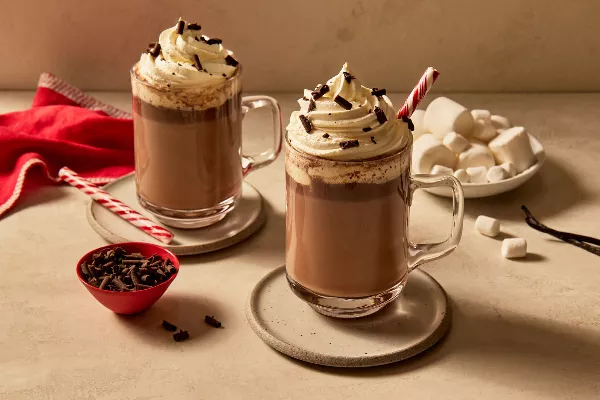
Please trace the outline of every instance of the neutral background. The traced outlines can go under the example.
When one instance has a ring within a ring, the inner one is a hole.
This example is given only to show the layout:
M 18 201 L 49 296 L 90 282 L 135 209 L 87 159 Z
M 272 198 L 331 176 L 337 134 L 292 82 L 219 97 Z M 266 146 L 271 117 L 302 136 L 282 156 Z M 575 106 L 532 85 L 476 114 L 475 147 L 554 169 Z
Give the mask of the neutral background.
M 40 72 L 49 71 L 85 89 L 128 89 L 128 70 L 150 41 L 155 41 L 160 31 L 174 24 L 179 16 L 202 23 L 204 34 L 222 38 L 246 68 L 245 90 L 288 91 L 314 86 L 336 73 L 344 61 L 349 61 L 365 84 L 401 91 L 410 90 L 425 68 L 431 64 L 443 72 L 435 90 L 465 92 L 600 91 L 599 23 L 600 1 L 582 0 L 565 2 L 548 0 L 372 0 L 303 0 L 299 1 L 245 0 L 105 0 L 101 1 L 63 0 L 0 0 L 0 89 L 21 89 L 34 87 Z

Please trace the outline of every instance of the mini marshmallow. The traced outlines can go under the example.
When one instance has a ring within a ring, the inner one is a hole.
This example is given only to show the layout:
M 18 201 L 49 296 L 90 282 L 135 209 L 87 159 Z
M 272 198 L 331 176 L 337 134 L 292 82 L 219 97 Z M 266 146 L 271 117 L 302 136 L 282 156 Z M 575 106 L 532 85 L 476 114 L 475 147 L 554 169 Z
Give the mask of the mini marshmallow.
M 469 183 L 470 181 L 470 177 L 466 170 L 464 169 L 459 169 L 454 172 L 454 177 L 458 179 L 461 183 Z
M 513 163 L 518 173 L 520 173 L 527 169 L 537 162 L 536 156 L 534 154 L 529 140 L 529 136 L 523 127 L 514 127 L 504 131 L 489 143 L 489 147 L 493 154 L 498 164 L 509 162 Z
M 509 238 L 503 240 L 501 250 L 501 254 L 506 258 L 521 258 L 526 256 L 527 252 L 527 243 L 526 239 L 522 238 Z
M 450 168 L 454 168 L 456 161 L 456 155 L 442 144 L 441 140 L 431 134 L 427 133 L 422 135 L 419 139 L 415 141 L 413 147 L 412 168 L 415 173 L 430 173 L 434 165 L 441 165 Z
M 471 114 L 476 122 L 478 120 L 490 121 L 491 119 L 491 115 L 490 111 L 482 109 L 473 109 L 475 110 L 471 110 Z
M 453 175 L 454 170 L 445 166 L 441 165 L 434 165 L 434 166 L 431 171 L 432 176 L 433 175 Z
M 456 132 L 466 137 L 470 135 L 474 121 L 470 112 L 463 106 L 446 97 L 438 97 L 431 102 L 427 108 L 424 117 L 424 126 L 426 131 L 431 132 L 436 136 L 441 139 L 449 132 Z
M 475 120 L 474 127 L 471 136 L 473 138 L 481 141 L 487 143 L 498 135 L 498 133 L 489 120 Z
M 505 170 L 500 166 L 494 166 L 489 169 L 488 169 L 486 177 L 488 182 L 492 183 L 501 181 L 507 178 L 508 174 L 506 170 Z
M 469 176 L 469 182 L 472 183 L 487 183 L 487 168 L 483 166 L 480 166 L 476 167 L 471 167 L 466 169 L 466 171 Z
M 482 215 L 481 215 L 476 218 L 475 226 L 476 230 L 483 235 L 491 237 L 494 237 L 498 235 L 500 231 L 500 222 L 496 219 Z
M 472 141 L 469 148 L 459 154 L 456 169 L 466 169 L 470 167 L 477 167 L 482 166 L 487 169 L 495 165 L 494 155 L 486 145 L 480 142 Z
M 413 135 L 413 139 L 416 140 L 420 138 L 425 132 L 423 121 L 424 116 L 426 111 L 422 110 L 415 110 L 411 116 L 412 117 L 410 117 L 413 123 L 414 127 L 414 129 L 412 133 Z
M 504 129 L 502 130 L 508 129 L 512 126 L 509 120 L 505 117 L 498 115 L 492 115 L 490 118 L 492 125 L 497 129 Z
M 513 163 L 509 162 L 507 162 L 500 165 L 500 167 L 501 167 L 506 171 L 508 179 L 513 177 L 516 176 L 517 172 L 516 168 Z
M 456 153 L 460 153 L 466 149 L 469 145 L 469 141 L 461 135 L 454 132 L 450 132 L 444 136 L 443 140 L 443 144 L 452 151 Z

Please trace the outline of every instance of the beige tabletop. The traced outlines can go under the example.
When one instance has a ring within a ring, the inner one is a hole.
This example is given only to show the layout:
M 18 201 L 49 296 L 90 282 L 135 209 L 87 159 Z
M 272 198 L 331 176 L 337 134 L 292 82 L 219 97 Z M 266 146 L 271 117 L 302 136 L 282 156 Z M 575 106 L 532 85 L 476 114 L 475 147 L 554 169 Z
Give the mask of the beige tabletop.
M 487 108 L 527 127 L 544 144 L 548 158 L 539 175 L 517 190 L 493 198 L 467 201 L 463 239 L 458 249 L 448 257 L 422 267 L 445 287 L 453 306 L 453 325 L 447 338 L 430 351 L 409 361 L 383 367 L 351 370 L 316 367 L 281 356 L 261 341 L 246 323 L 244 311 L 249 292 L 262 276 L 284 262 L 284 184 L 283 159 L 247 177 L 265 197 L 268 209 L 268 223 L 257 235 L 232 249 L 182 259 L 181 275 L 157 304 L 145 314 L 121 318 L 100 306 L 79 283 L 73 269 L 81 254 L 106 243 L 88 225 L 85 214 L 86 197 L 69 187 L 50 187 L 30 195 L 0 222 L 0 399 L 272 399 L 295 398 L 328 399 L 600 399 L 600 257 L 530 229 L 523 221 L 520 205 L 525 204 L 544 224 L 600 238 L 600 94 L 549 95 L 454 95 L 469 108 Z M 450 201 L 424 193 L 415 194 L 410 232 L 414 241 L 433 240 L 448 234 Z M 509 261 L 500 256 L 500 241 L 482 236 L 474 231 L 474 219 L 481 213 L 501 219 L 505 232 L 527 238 L 530 254 L 522 261 Z M 0 112 L 28 108 L 32 92 L 5 92 L 0 95 Z M 248 116 L 245 145 L 259 148 L 262 122 L 269 121 L 267 113 Z M 165 318 L 188 330 L 193 339 L 178 344 L 158 325 Z M 129 108 L 129 95 L 122 93 L 101 93 L 97 96 L 120 107 Z M 226 329 L 214 330 L 201 321 L 208 312 L 222 320 Z M 295 106 L 295 95 L 277 95 L 286 117 Z M 391 96 L 398 103 L 403 96 Z

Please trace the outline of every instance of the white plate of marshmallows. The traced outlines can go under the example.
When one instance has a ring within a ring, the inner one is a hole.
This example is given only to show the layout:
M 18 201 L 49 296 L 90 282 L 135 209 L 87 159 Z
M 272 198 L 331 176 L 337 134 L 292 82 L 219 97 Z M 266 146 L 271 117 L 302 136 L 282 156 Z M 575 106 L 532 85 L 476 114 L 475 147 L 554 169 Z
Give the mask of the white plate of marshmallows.
M 438 97 L 431 102 L 426 110 L 416 110 L 411 116 L 415 128 L 413 132 L 414 139 L 412 165 L 413 174 L 454 175 L 462 184 L 465 198 L 478 198 L 492 196 L 512 190 L 523 184 L 538 172 L 545 159 L 545 152 L 540 142 L 526 131 L 524 127 L 512 125 L 506 117 L 491 114 L 488 110 L 477 109 L 471 110 L 446 97 Z M 443 187 L 424 189 L 431 193 L 447 197 L 451 196 L 451 188 Z

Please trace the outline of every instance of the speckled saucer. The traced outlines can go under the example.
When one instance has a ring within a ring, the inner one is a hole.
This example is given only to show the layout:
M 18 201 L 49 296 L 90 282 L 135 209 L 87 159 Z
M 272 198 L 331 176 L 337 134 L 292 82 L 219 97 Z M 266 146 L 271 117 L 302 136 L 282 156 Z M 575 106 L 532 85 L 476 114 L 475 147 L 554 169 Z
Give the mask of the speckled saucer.
M 266 218 L 261 195 L 252 185 L 243 182 L 242 197 L 237 207 L 222 220 L 215 224 L 204 228 L 192 229 L 180 229 L 167 227 L 174 235 L 174 239 L 169 245 L 165 245 L 125 221 L 98 203 L 91 201 L 87 211 L 87 219 L 94 230 L 101 236 L 110 242 L 115 243 L 129 241 L 146 242 L 160 245 L 170 250 L 177 255 L 188 255 L 205 253 L 222 249 L 238 243 L 255 233 L 265 222 Z M 151 214 L 145 211 L 139 204 L 136 196 L 134 175 L 130 174 L 106 185 L 103 189 L 140 213 L 152 220 Z
M 436 280 L 424 271 L 417 269 L 410 274 L 406 287 L 398 299 L 373 315 L 356 319 L 338 319 L 324 316 L 316 312 L 308 305 L 294 295 L 288 286 L 284 267 L 280 267 L 266 275 L 252 291 L 247 305 L 246 314 L 249 323 L 257 335 L 272 348 L 291 357 L 307 362 L 321 365 L 339 367 L 366 367 L 387 364 L 403 360 L 423 352 L 442 338 L 449 329 L 451 321 L 451 310 L 445 292 Z

